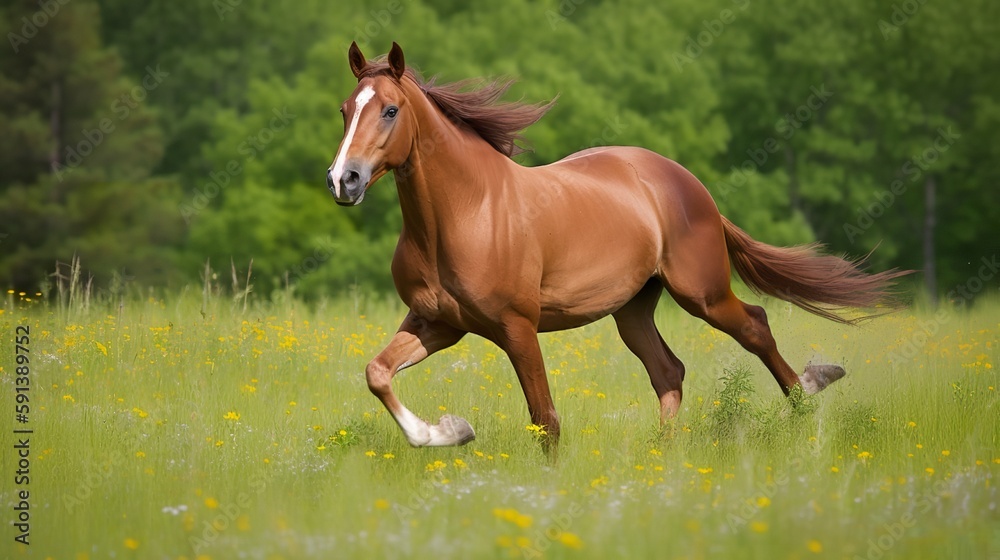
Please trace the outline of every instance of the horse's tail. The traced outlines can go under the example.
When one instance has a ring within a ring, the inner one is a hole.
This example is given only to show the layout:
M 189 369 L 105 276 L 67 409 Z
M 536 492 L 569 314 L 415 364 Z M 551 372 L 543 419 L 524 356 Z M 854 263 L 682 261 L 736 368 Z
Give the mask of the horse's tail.
M 818 253 L 823 246 L 817 243 L 784 248 L 775 247 L 755 240 L 723 216 L 722 220 L 728 252 L 733 267 L 746 284 L 757 294 L 766 294 L 792 303 L 811 313 L 842 323 L 854 324 L 879 314 L 847 319 L 836 313 L 847 308 L 866 308 L 883 307 L 891 311 L 900 305 L 890 290 L 895 279 L 913 271 L 893 269 L 869 275 L 861 269 L 868 256 L 853 260 Z

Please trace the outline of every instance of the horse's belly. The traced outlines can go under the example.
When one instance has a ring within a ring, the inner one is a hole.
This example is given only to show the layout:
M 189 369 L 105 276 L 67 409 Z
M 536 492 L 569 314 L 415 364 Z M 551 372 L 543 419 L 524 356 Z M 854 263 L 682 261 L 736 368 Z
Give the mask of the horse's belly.
M 591 323 L 616 311 L 635 296 L 650 277 L 639 273 L 632 278 L 625 276 L 609 281 L 575 285 L 575 281 L 550 288 L 543 287 L 541 295 L 541 313 L 539 323 L 539 331 L 553 331 L 579 327 Z

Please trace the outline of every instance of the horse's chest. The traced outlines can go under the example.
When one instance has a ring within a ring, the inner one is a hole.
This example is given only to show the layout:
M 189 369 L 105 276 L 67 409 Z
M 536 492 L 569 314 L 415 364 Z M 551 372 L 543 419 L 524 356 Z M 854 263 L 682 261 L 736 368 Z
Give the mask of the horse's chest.
M 448 293 L 443 289 L 437 276 L 436 269 L 425 265 L 422 260 L 397 253 L 393 261 L 392 270 L 397 292 L 402 300 L 413 313 L 428 320 L 436 320 L 441 319 L 448 309 L 454 307 L 454 301 Z

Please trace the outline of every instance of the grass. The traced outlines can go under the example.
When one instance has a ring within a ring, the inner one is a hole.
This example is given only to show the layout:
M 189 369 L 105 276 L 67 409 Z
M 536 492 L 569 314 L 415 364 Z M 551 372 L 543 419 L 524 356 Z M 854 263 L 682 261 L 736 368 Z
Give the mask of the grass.
M 494 345 L 472 336 L 399 375 L 393 385 L 404 404 L 428 420 L 450 412 L 469 419 L 479 438 L 462 448 L 412 449 L 365 385 L 363 367 L 386 342 L 406 311 L 396 302 L 345 298 L 309 307 L 288 297 L 257 304 L 192 294 L 67 306 L 8 293 L 0 314 L 3 401 L 13 403 L 14 326 L 31 328 L 31 546 L 15 544 L 9 525 L 0 552 L 3 558 L 450 558 L 1000 558 L 1000 454 L 997 359 L 1000 303 L 983 304 L 971 311 L 898 313 L 857 328 L 835 325 L 773 301 L 767 307 L 779 347 L 797 370 L 810 360 L 842 362 L 849 376 L 816 397 L 785 399 L 763 366 L 726 336 L 664 302 L 657 320 L 664 337 L 687 366 L 684 404 L 675 424 L 659 429 L 657 402 L 641 364 L 620 343 L 611 321 L 540 337 L 564 431 L 559 461 L 552 464 L 540 453 L 519 387 L 506 357 Z M 3 499 L 9 520 L 14 502 L 11 416 L 4 436 Z

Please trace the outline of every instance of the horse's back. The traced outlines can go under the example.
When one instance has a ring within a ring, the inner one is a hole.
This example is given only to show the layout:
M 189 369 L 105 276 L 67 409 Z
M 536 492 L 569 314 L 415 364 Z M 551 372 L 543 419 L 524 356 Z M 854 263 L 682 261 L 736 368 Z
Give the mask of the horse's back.
M 604 189 L 613 194 L 631 192 L 649 200 L 650 204 L 656 208 L 660 217 L 681 224 L 691 225 L 705 221 L 721 226 L 718 209 L 706 187 L 689 171 L 677 162 L 648 149 L 628 146 L 603 146 L 582 150 L 540 169 L 547 169 L 560 175 L 570 182 L 575 181 L 587 182 L 599 181 Z

